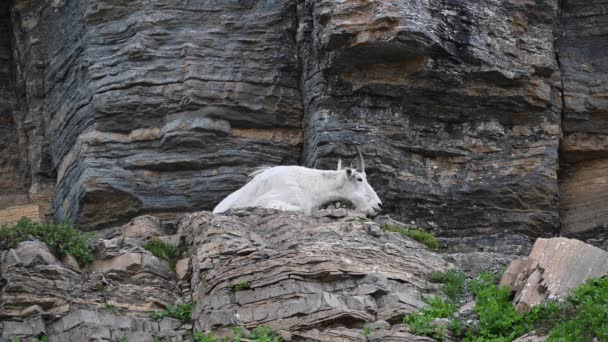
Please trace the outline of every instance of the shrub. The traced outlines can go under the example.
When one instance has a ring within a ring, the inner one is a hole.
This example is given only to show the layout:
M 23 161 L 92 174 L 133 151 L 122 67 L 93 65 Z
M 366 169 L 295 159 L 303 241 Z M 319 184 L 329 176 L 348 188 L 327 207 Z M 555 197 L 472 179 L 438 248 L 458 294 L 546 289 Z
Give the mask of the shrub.
M 181 256 L 181 252 L 179 248 L 163 241 L 157 238 L 151 238 L 143 247 L 154 255 L 158 258 L 166 260 L 170 263 L 172 269 L 174 270 L 177 262 Z
M 152 314 L 153 319 L 161 319 L 167 317 L 174 318 L 179 320 L 183 323 L 187 323 L 191 322 L 191 313 L 194 306 L 194 302 L 190 302 L 185 304 L 177 306 L 169 305 L 168 304 L 167 309 L 161 311 L 157 311 Z
M 568 341 L 592 341 L 596 338 L 600 341 L 608 341 L 608 278 L 591 279 L 572 291 L 568 298 L 566 304 L 551 311 L 553 318 L 557 317 L 561 318 L 561 322 L 556 323 L 548 339 L 549 342 Z
M 517 312 L 511 301 L 511 291 L 505 287 L 499 287 L 495 285 L 497 278 L 489 272 L 484 272 L 470 282 L 469 287 L 476 298 L 476 304 L 473 310 L 479 317 L 477 331 L 469 331 L 464 341 L 510 341 L 530 331 L 533 325 L 533 320 L 531 315 Z
M 504 288 L 500 288 L 495 285 L 496 279 L 490 274 L 484 273 L 469 284 L 476 297 L 476 305 L 474 309 L 479 314 L 479 327 L 476 331 L 471 330 L 467 332 L 467 337 L 462 341 L 511 341 L 533 329 L 542 334 L 550 333 L 547 342 L 562 342 L 571 341 L 590 342 L 596 339 L 600 341 L 608 341 L 608 278 L 598 279 L 591 279 L 572 291 L 564 304 L 552 301 L 535 307 L 528 313 L 520 313 L 516 311 L 511 302 L 510 290 Z
M 402 235 L 413 239 L 423 244 L 429 248 L 435 250 L 439 250 L 440 246 L 438 241 L 434 235 L 423 230 L 419 229 L 406 229 L 393 225 L 386 225 L 382 227 L 385 231 L 398 233 Z
M 49 248 L 54 254 L 60 258 L 64 257 L 68 254 L 72 255 L 80 265 L 85 265 L 93 262 L 93 256 L 90 244 L 92 238 L 92 234 L 83 233 L 76 229 L 67 220 L 60 224 L 53 224 L 33 223 L 30 219 L 23 218 L 14 226 L 3 225 L 0 229 L 0 248 L 4 249 L 13 248 L 20 242 L 28 240 L 31 236 L 47 244 Z

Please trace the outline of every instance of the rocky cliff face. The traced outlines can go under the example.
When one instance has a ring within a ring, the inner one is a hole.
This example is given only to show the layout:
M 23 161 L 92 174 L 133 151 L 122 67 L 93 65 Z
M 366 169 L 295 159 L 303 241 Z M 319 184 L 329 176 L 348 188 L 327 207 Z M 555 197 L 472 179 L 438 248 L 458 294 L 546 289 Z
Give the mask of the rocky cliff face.
M 605 179 L 606 59 L 606 16 L 603 1 L 455 1 L 451 0 L 399 1 L 190 1 L 16 0 L 0 13 L 0 59 L 11 51 L 11 68 L 2 68 L 0 92 L 8 94 L 0 104 L 3 126 L 0 169 L 17 188 L 3 193 L 20 193 L 24 202 L 45 203 L 56 219 L 73 218 L 84 229 L 99 229 L 147 213 L 169 218 L 179 212 L 212 208 L 221 198 L 244 183 L 251 168 L 265 164 L 299 164 L 333 169 L 336 157 L 349 158 L 355 156 L 347 142 L 361 143 L 369 166 L 369 178 L 393 216 L 433 230 L 464 249 L 504 249 L 511 254 L 513 245 L 529 245 L 531 238 L 562 233 L 600 239 L 605 230 Z M 495 244 L 502 236 L 512 243 Z M 11 49 L 6 38 L 9 21 Z
M 9 15 L 9 3 L 4 3 L 0 5 L 0 176 L 0 207 L 6 207 L 14 205 L 25 204 L 28 202 L 23 175 L 20 171 L 20 165 L 17 127 L 15 123 L 16 96 L 13 85 L 11 63 L 10 26 Z
M 563 11 L 563 23 L 559 37 L 558 52 L 563 73 L 564 107 L 562 120 L 563 140 L 561 147 L 562 165 L 560 181 L 562 232 L 566 235 L 601 240 L 606 239 L 608 231 L 607 218 L 608 181 L 606 177 L 608 168 L 608 62 L 606 55 L 608 51 L 608 18 L 606 14 L 607 4 L 601 1 L 565 1 Z

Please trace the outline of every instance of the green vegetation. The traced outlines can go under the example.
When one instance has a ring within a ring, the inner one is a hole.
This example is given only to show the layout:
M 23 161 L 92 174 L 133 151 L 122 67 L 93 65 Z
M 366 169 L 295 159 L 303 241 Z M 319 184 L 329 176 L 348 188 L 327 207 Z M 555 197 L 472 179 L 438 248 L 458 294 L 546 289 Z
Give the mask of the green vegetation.
M 369 326 L 365 325 L 362 330 L 362 335 L 366 336 L 370 334 L 371 334 L 371 328 Z
M 28 240 L 31 236 L 47 244 L 50 249 L 57 257 L 62 258 L 69 254 L 73 256 L 81 266 L 93 262 L 93 256 L 90 244 L 92 238 L 92 234 L 83 233 L 76 229 L 67 221 L 60 224 L 55 224 L 33 223 L 30 219 L 22 218 L 15 226 L 11 227 L 7 225 L 0 226 L 0 249 L 5 249 L 14 248 L 18 243 Z
M 174 270 L 177 262 L 181 256 L 181 252 L 179 248 L 163 241 L 157 238 L 151 238 L 143 247 L 154 255 L 158 258 L 166 260 L 170 263 L 172 269 Z
M 193 335 L 194 342 L 223 342 L 219 339 L 214 337 L 213 335 L 209 334 L 204 334 L 200 332 L 195 332 Z
M 118 338 L 118 342 L 128 342 L 127 338 L 126 336 L 122 336 Z
M 165 310 L 153 312 L 152 317 L 155 319 L 161 319 L 167 317 L 174 318 L 179 320 L 183 323 L 187 323 L 191 322 L 191 313 L 194 306 L 194 302 L 190 302 L 185 304 L 177 306 L 169 305 Z
M 232 290 L 235 292 L 241 291 L 248 290 L 251 288 L 251 282 L 249 281 L 245 281 L 240 283 L 232 286 Z
M 452 302 L 456 303 L 459 299 L 464 289 L 465 279 L 465 274 L 459 271 L 453 269 L 442 272 L 432 272 L 429 277 L 429 281 L 436 283 L 442 283 L 443 285 L 442 289 L 446 295 Z
M 40 337 L 35 337 L 33 341 L 34 342 L 48 342 L 48 336 L 44 335 Z
M 383 228 L 385 231 L 398 233 L 402 235 L 413 239 L 423 244 L 429 248 L 435 250 L 439 250 L 440 246 L 438 241 L 434 235 L 423 230 L 419 229 L 406 229 L 393 225 L 384 225 Z
M 427 336 L 440 340 L 444 339 L 445 330 L 449 329 L 456 336 L 461 336 L 463 342 L 511 341 L 533 330 L 542 335 L 549 335 L 548 342 L 564 342 L 571 341 L 590 342 L 595 340 L 608 341 L 608 278 L 592 279 L 572 291 L 565 302 L 561 303 L 552 301 L 534 308 L 528 313 L 519 313 L 512 304 L 512 294 L 508 288 L 496 286 L 497 278 L 487 271 L 469 282 L 468 287 L 477 300 L 474 310 L 478 317 L 478 323 L 473 327 L 463 328 L 459 320 L 453 319 L 444 327 L 432 323 L 437 318 L 450 318 L 456 309 L 456 303 L 464 288 L 464 274 L 454 271 L 431 274 L 430 281 L 444 283 L 443 288 L 448 298 L 433 297 L 425 300 L 428 305 L 417 314 L 405 316 L 404 323 L 409 325 L 415 334 Z
M 600 279 L 591 279 L 573 291 L 564 305 L 555 307 L 551 310 L 545 310 L 544 314 L 546 318 L 552 319 L 554 323 L 554 327 L 551 331 L 548 342 L 577 341 L 592 341 L 595 337 L 600 341 L 608 341 L 608 277 Z
M 423 299 L 429 305 L 422 309 L 416 314 L 410 314 L 404 317 L 403 323 L 408 325 L 414 334 L 422 336 L 427 336 L 443 342 L 445 335 L 445 327 L 434 323 L 434 320 L 438 318 L 447 318 L 455 312 L 457 308 L 455 304 L 448 299 L 443 299 L 437 296 Z
M 497 281 L 496 277 L 488 272 L 484 272 L 470 282 L 469 287 L 476 298 L 476 304 L 473 310 L 479 315 L 479 322 L 475 331 L 471 330 L 467 331 L 464 341 L 510 341 L 532 330 L 534 321 L 533 315 L 517 312 L 512 304 L 511 292 L 508 288 L 495 285 Z
M 103 308 L 103 309 L 108 311 L 114 314 L 116 314 L 120 312 L 119 308 L 111 304 L 108 304 L 106 303 Z
M 280 342 L 281 340 L 269 327 L 261 326 L 252 331 L 247 337 L 240 328 L 233 328 L 234 337 L 230 339 L 220 339 L 215 337 L 211 334 L 204 334 L 200 332 L 194 332 L 193 338 L 195 342 L 239 342 L 243 341 L 258 342 Z
M 464 289 L 464 283 L 465 277 L 463 273 L 455 270 L 449 270 L 444 272 L 433 272 L 429 277 L 429 281 L 443 284 L 442 288 L 447 297 L 446 299 L 436 296 L 424 299 L 428 306 L 422 309 L 416 314 L 407 315 L 404 319 L 404 324 L 407 324 L 415 334 L 430 337 L 442 341 L 444 338 L 446 327 L 435 324 L 434 320 L 438 318 L 449 318 L 457 309 L 458 301 Z M 460 330 L 460 324 L 452 322 L 449 328 Z

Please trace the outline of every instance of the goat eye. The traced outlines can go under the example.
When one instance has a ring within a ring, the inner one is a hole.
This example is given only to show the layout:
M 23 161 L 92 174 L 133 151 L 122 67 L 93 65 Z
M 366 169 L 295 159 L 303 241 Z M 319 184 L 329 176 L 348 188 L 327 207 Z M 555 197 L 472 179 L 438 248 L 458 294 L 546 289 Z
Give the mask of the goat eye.
M 363 181 L 362 178 L 358 178 L 357 181 L 362 182 Z

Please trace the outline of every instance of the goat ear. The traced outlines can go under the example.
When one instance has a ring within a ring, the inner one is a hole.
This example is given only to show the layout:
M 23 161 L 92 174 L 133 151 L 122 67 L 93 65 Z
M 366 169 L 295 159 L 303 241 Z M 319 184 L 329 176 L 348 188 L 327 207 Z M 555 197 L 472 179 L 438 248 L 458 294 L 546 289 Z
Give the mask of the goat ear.
M 346 173 L 347 177 L 352 177 L 353 173 L 353 169 L 349 168 L 345 168 Z

